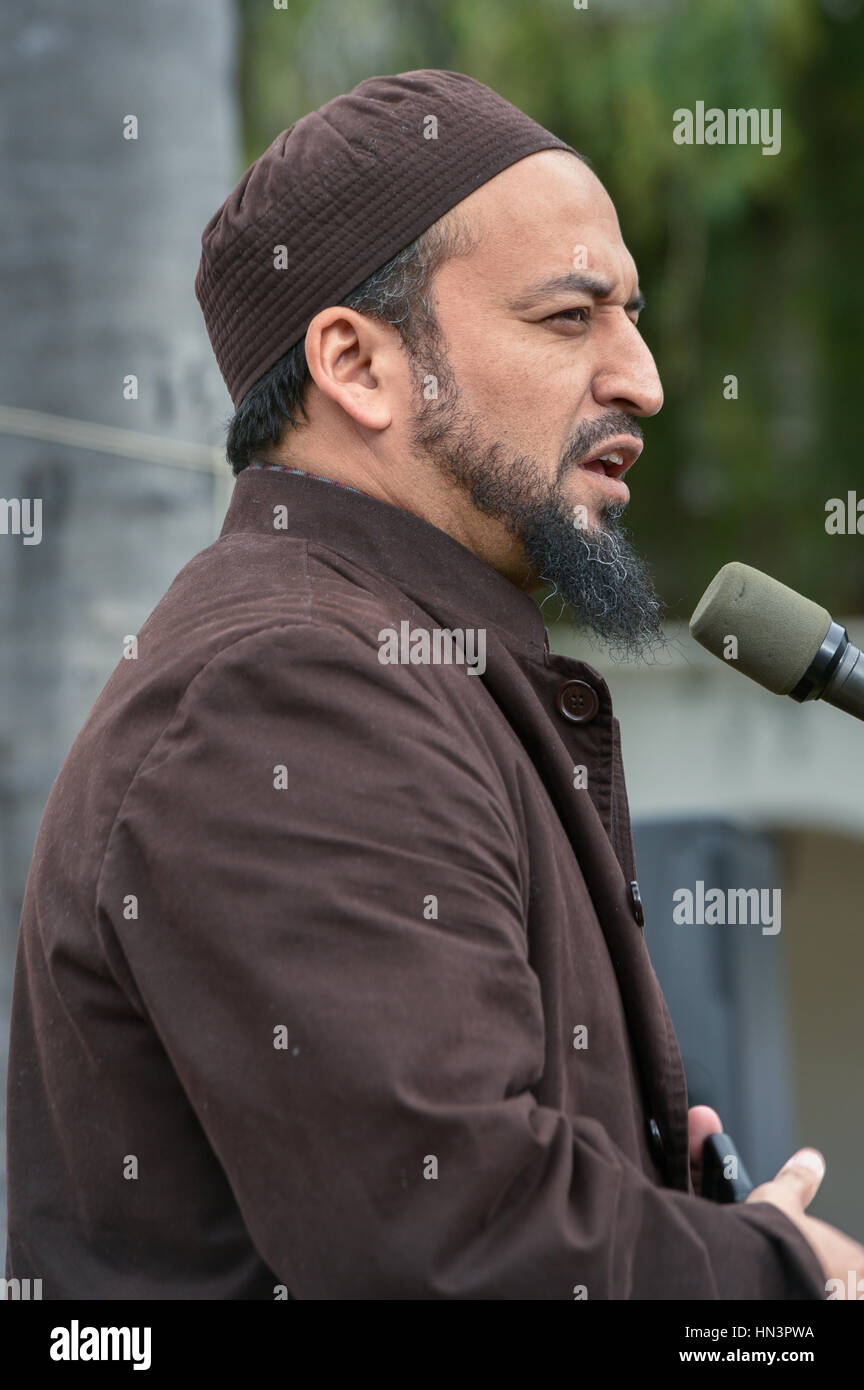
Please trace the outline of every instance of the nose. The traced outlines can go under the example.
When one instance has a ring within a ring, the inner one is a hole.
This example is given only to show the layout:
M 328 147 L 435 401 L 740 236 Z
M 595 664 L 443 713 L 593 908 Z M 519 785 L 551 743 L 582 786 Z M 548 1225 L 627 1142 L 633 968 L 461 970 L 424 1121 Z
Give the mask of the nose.
M 617 407 L 633 415 L 654 416 L 662 407 L 664 398 L 662 386 L 653 356 L 635 324 L 622 312 L 623 323 L 604 345 L 603 361 L 598 365 L 593 382 L 593 393 L 598 405 Z

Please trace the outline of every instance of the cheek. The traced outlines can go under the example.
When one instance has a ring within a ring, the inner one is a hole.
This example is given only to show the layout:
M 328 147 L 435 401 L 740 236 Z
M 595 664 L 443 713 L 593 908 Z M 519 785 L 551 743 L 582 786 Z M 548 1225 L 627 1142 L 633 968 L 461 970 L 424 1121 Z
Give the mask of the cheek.
M 507 348 L 490 337 L 475 345 L 462 344 L 458 359 L 451 353 L 459 391 L 467 408 L 484 413 L 494 413 L 501 420 L 534 418 L 538 422 L 547 421 L 555 412 L 555 400 L 547 401 L 548 376 L 541 364 L 534 361 L 520 348 Z
M 504 418 L 529 417 L 536 426 L 553 438 L 572 432 L 578 417 L 594 413 L 591 403 L 591 369 L 585 358 L 573 345 L 559 338 L 538 342 L 533 326 L 507 332 L 489 325 L 485 331 L 473 325 L 460 333 L 458 352 L 450 351 L 460 391 L 465 399 L 481 409 L 495 408 Z
M 557 457 L 570 443 L 581 419 L 597 412 L 591 408 L 590 374 L 569 343 L 559 340 L 543 345 L 542 351 L 530 326 L 504 330 L 499 323 L 485 323 L 477 318 L 460 323 L 457 338 L 449 342 L 449 356 L 464 409 L 482 420 L 487 436 L 507 437 L 514 447 Z
M 572 394 L 561 388 L 552 389 L 547 372 L 530 372 L 523 358 L 509 362 L 500 354 L 480 362 L 468 363 L 459 380 L 459 387 L 465 409 L 471 414 L 480 418 L 486 437 L 504 440 L 513 450 L 557 458 L 570 442 L 577 427 L 580 408 L 578 400 L 574 406 Z

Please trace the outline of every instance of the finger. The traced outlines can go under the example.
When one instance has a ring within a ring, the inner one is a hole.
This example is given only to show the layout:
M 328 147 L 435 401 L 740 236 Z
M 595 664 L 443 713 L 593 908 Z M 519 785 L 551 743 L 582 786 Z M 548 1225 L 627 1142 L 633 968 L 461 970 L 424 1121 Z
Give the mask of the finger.
M 707 1106 L 697 1106 L 690 1109 L 688 1115 L 690 1162 L 691 1173 L 696 1191 L 700 1190 L 703 1156 L 703 1147 L 705 1139 L 713 1134 L 722 1132 L 722 1123 L 716 1111 Z
M 802 1208 L 806 1208 L 817 1192 L 825 1173 L 826 1165 L 823 1155 L 815 1149 L 808 1148 L 799 1151 L 791 1157 L 776 1176 L 774 1183 L 783 1186 L 795 1200 L 800 1201 Z

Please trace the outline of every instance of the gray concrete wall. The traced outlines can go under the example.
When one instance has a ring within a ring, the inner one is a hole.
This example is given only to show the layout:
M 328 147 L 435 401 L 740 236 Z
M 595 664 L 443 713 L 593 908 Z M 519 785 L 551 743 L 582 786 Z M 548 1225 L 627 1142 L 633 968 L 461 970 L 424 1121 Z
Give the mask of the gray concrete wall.
M 35 0 L 0 10 L 1 185 L 0 238 L 4 333 L 0 345 L 0 412 L 8 407 L 219 447 L 230 402 L 215 365 L 193 289 L 202 229 L 239 175 L 234 87 L 235 20 L 230 0 L 149 0 L 145 6 L 79 0 L 74 7 Z M 206 448 L 191 468 L 35 438 L 15 416 L 0 419 L 0 497 L 42 500 L 42 543 L 26 546 L 20 536 L 0 534 L 0 1062 L 4 1091 L 12 961 L 26 872 L 44 802 L 70 744 L 121 653 L 122 638 L 136 631 L 183 563 L 214 539 L 228 493 L 209 468 Z M 138 376 L 139 400 L 123 400 L 123 377 Z M 123 139 L 124 116 L 138 116 L 138 140 Z

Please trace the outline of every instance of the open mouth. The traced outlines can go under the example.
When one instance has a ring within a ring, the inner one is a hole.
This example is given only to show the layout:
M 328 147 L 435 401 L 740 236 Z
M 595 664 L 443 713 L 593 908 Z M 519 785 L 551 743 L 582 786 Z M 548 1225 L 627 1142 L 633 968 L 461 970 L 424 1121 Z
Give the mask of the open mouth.
M 622 455 L 616 452 L 611 453 L 587 461 L 580 465 L 585 471 L 596 473 L 609 477 L 618 478 L 630 465 L 625 460 Z
M 621 436 L 616 440 L 610 440 L 607 446 L 579 464 L 583 470 L 615 479 L 622 477 L 636 461 L 641 453 L 643 445 L 641 441 L 632 437 Z
M 623 476 L 638 458 L 642 450 L 642 442 L 631 437 L 613 442 L 603 451 L 577 465 L 581 471 L 590 473 L 596 477 L 606 491 L 612 494 L 620 501 L 626 503 L 630 495 L 628 486 L 623 480 Z

